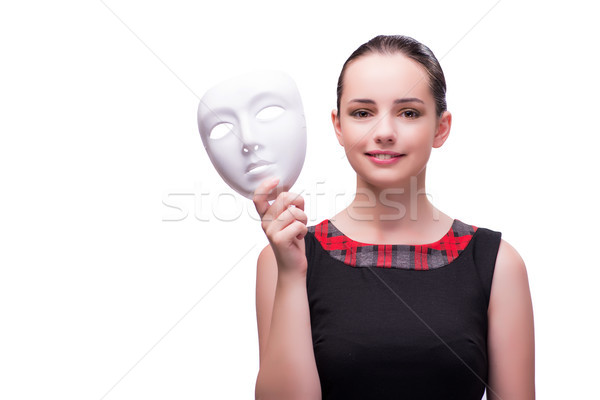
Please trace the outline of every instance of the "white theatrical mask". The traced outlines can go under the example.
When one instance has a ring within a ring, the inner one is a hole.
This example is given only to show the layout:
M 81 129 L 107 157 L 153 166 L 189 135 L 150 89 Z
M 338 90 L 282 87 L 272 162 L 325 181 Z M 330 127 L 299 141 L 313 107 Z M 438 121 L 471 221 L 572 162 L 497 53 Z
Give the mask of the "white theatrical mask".
M 295 83 L 285 72 L 261 71 L 251 73 L 225 81 L 207 91 L 201 100 L 198 110 L 198 122 L 200 134 L 205 148 L 213 165 L 227 184 L 243 196 L 250 198 L 260 183 L 269 178 L 279 177 L 278 190 L 289 190 L 299 175 L 304 162 L 306 151 L 306 126 L 301 98 Z

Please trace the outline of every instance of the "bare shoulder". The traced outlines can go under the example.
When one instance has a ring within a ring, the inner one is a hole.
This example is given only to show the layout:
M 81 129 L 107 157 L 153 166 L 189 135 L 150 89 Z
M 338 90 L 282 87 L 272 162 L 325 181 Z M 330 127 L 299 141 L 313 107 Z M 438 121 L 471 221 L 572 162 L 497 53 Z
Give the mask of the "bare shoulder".
M 488 310 L 488 337 L 489 377 L 488 400 L 495 400 L 500 398 L 521 399 L 535 399 L 535 377 L 534 332 L 533 311 L 527 271 L 523 259 L 514 247 L 504 240 L 501 240 L 496 261 Z
M 269 298 L 269 294 L 275 290 L 278 272 L 277 269 L 277 262 L 273 251 L 270 245 L 267 245 L 260 253 L 257 260 L 257 270 L 256 291 L 257 301 L 265 297 Z M 259 305 L 257 302 L 257 308 Z
M 270 245 L 267 245 L 260 253 L 257 260 L 257 272 L 256 289 L 257 301 L 260 295 L 261 296 L 265 295 L 265 290 L 269 294 L 271 287 L 274 291 L 277 278 L 277 262 L 273 251 Z
M 261 269 L 267 267 L 273 264 L 274 262 L 276 267 L 276 262 L 274 253 L 270 244 L 267 244 L 261 251 L 258 257 L 257 264 L 258 268 Z
M 277 261 L 271 245 L 269 243 L 259 254 L 257 261 L 257 278 L 256 282 L 257 300 L 259 296 L 268 295 L 275 290 L 278 273 Z
M 496 263 L 496 269 L 500 268 L 500 273 L 505 274 L 515 274 L 519 275 L 526 274 L 526 269 L 525 264 L 521 256 L 513 246 L 503 239 L 502 238 L 498 252 Z
M 527 269 L 524 261 L 520 255 L 514 247 L 502 238 L 498 251 L 493 277 L 488 312 L 504 305 L 510 305 L 511 298 L 517 301 L 526 301 L 531 302 L 530 295 Z
M 488 313 L 491 314 L 498 310 L 506 310 L 512 307 L 518 307 L 531 304 L 531 298 L 530 294 L 527 270 L 523 259 L 514 247 L 502 238 L 498 251 L 492 283 Z
M 268 340 L 269 328 L 270 327 L 278 275 L 276 259 L 271 246 L 267 245 L 259 254 L 257 262 L 256 289 L 256 308 L 257 324 L 259 343 L 259 352 L 261 360 L 265 349 L 265 345 Z

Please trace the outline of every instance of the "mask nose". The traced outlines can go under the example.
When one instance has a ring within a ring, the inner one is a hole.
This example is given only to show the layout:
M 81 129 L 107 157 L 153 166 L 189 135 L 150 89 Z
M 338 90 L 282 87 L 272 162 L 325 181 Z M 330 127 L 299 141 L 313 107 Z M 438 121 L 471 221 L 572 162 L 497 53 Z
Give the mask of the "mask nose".
M 245 143 L 245 141 L 242 145 L 242 154 L 244 155 L 248 155 L 252 153 L 257 152 L 260 148 L 260 146 L 258 144 L 254 143 Z
M 252 131 L 249 121 L 245 117 L 239 121 L 239 136 L 241 143 L 241 151 L 242 155 L 246 156 L 255 153 L 263 147 L 256 140 L 256 135 Z

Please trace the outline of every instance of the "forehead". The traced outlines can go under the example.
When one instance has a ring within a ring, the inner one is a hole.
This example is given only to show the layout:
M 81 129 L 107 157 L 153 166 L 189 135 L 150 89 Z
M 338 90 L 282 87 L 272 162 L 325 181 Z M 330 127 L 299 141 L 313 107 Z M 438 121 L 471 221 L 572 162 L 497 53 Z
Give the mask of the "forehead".
M 429 77 L 424 67 L 415 61 L 402 54 L 369 54 L 352 61 L 347 67 L 344 78 L 344 84 L 342 97 L 346 100 L 356 98 L 371 98 L 376 99 L 398 98 L 410 96 L 433 101 L 433 96 L 429 87 Z
M 290 77 L 283 73 L 266 71 L 251 73 L 225 81 L 208 90 L 202 99 L 202 103 L 210 106 L 235 108 L 238 107 L 246 107 L 250 104 L 256 102 L 260 103 L 264 100 L 271 101 L 278 100 L 282 101 L 291 100 L 298 98 L 299 94 L 294 82 Z

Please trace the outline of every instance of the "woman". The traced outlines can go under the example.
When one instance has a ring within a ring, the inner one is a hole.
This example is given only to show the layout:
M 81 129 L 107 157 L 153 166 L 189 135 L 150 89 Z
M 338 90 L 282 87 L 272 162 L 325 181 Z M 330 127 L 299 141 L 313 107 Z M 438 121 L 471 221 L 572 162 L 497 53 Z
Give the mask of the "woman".
M 427 47 L 406 36 L 379 36 L 359 47 L 344 64 L 338 83 L 337 110 L 331 111 L 335 134 L 357 176 L 357 194 L 348 207 L 329 220 L 308 228 L 301 196 L 282 192 L 270 206 L 268 199 L 278 180 L 264 182 L 255 192 L 254 201 L 270 244 L 259 255 L 257 274 L 257 311 L 260 357 L 260 368 L 256 385 L 256 399 L 480 399 L 487 388 L 487 400 L 535 399 L 533 313 L 525 265 L 516 250 L 500 237 L 501 233 L 455 220 L 434 207 L 425 194 L 426 167 L 432 148 L 440 148 L 449 136 L 452 118 L 445 105 L 445 80 L 437 59 Z

